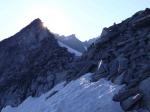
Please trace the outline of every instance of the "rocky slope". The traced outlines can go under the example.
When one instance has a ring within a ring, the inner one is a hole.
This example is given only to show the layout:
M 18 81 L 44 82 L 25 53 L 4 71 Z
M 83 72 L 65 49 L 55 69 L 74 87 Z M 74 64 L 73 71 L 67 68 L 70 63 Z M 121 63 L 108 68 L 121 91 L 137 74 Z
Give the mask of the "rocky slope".
M 52 88 L 53 86 L 59 82 L 60 82 L 65 79 L 65 76 L 63 72 L 67 69 L 67 64 L 71 62 L 73 59 L 73 54 L 69 53 L 66 48 L 60 47 L 57 42 L 57 41 L 54 37 L 54 35 L 50 33 L 48 29 L 42 26 L 42 23 L 40 19 L 36 19 L 30 24 L 19 32 L 13 36 L 0 42 L 0 97 L 0 109 L 5 106 L 8 105 L 16 106 L 29 96 L 38 96 Z
M 119 93 L 114 96 L 113 100 L 119 102 L 122 107 L 125 111 L 131 111 L 135 110 L 139 112 L 146 112 L 150 111 L 150 90 L 148 86 L 150 86 L 150 9 L 146 8 L 144 11 L 140 11 L 135 14 L 131 17 L 118 24 L 113 24 L 115 25 L 108 27 L 110 28 L 104 28 L 100 38 L 96 41 L 96 43 L 89 47 L 88 51 L 82 55 L 81 59 L 80 59 L 74 63 L 68 74 L 68 80 L 70 80 L 75 79 L 84 74 L 87 72 L 94 72 L 93 79 L 93 81 L 97 81 L 102 78 L 106 78 L 114 83 L 119 84 L 123 84 L 126 86 L 118 92 Z

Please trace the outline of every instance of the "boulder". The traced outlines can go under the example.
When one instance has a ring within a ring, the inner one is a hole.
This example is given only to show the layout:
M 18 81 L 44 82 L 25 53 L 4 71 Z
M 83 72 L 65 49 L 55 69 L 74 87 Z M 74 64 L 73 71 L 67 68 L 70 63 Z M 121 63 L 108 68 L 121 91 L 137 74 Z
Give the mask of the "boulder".
M 125 75 L 126 75 L 126 72 L 124 72 L 120 74 L 114 79 L 113 83 L 118 84 L 118 85 L 123 84 Z
M 144 80 L 139 84 L 139 88 L 142 92 L 144 96 L 143 99 L 145 103 L 145 105 L 149 110 L 150 112 L 150 77 Z
M 119 67 L 118 61 L 119 60 L 116 59 L 112 60 L 109 64 L 109 74 L 108 79 L 109 79 L 115 75 L 116 77 L 118 74 L 118 65 Z
M 143 95 L 138 93 L 138 94 L 135 95 L 130 97 L 127 99 L 120 102 L 121 107 L 126 111 L 130 110 L 136 106 L 137 106 L 139 101 L 142 99 Z M 138 106 L 137 108 L 139 108 Z
M 76 75 L 76 79 L 77 78 L 85 74 L 86 73 L 90 72 L 90 71 L 94 65 L 90 63 L 91 64 L 89 64 L 81 69 L 81 71 Z
M 109 74 L 109 68 L 107 63 L 104 63 L 106 62 L 101 60 L 99 63 L 96 71 L 95 74 L 92 75 L 92 81 L 96 81 L 100 79 L 100 78 L 107 77 Z
M 130 97 L 131 96 L 135 95 L 139 93 L 140 93 L 138 88 L 137 87 L 135 88 L 122 90 L 122 88 L 119 92 L 119 94 L 118 92 L 115 96 L 114 94 L 113 100 L 115 101 L 119 101 L 119 102 L 124 100 Z

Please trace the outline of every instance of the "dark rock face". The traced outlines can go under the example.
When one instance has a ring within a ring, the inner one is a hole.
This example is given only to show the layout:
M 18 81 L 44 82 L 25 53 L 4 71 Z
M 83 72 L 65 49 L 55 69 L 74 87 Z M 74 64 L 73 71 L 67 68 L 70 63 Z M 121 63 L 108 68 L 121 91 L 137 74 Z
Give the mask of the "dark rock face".
M 65 79 L 65 75 L 61 76 L 58 77 L 59 73 L 59 72 L 64 71 L 67 69 L 67 64 L 71 62 L 73 58 L 73 55 L 67 52 L 66 48 L 59 47 L 57 41 L 54 37 L 54 35 L 50 33 L 48 29 L 43 27 L 40 19 L 36 19 L 29 25 L 13 36 L 0 42 L 0 97 L 0 109 L 5 106 L 8 105 L 16 106 L 29 96 L 38 96 L 52 88 L 55 84 Z
M 142 81 L 139 85 L 139 89 L 143 92 L 144 96 L 144 98 L 143 99 L 146 104 L 148 109 L 150 110 L 150 86 L 149 88 L 150 84 L 150 77 Z
M 97 65 L 97 66 L 89 64 L 79 68 L 80 69 L 72 72 L 77 74 L 82 72 L 79 71 L 90 72 L 95 66 L 95 69 L 93 77 L 93 81 L 96 81 L 103 77 L 104 77 L 110 80 L 115 83 L 124 84 L 126 85 L 124 89 L 120 90 L 120 91 L 114 98 L 114 100 L 119 101 L 124 110 L 138 110 L 143 108 L 144 109 L 148 110 L 149 108 L 149 103 L 150 102 L 145 99 L 149 99 L 150 94 L 146 89 L 150 82 L 145 80 L 149 77 L 150 77 L 150 23 L 150 9 L 146 9 L 146 10 L 138 12 L 130 18 L 127 19 L 119 24 L 115 24 L 112 26 L 108 28 L 104 28 L 103 32 L 100 38 L 94 44 L 89 47 L 87 53 L 86 51 L 78 61 L 79 62 L 83 62 L 92 61 L 98 64 Z M 80 74 L 79 76 L 83 75 L 84 74 Z M 140 90 L 139 87 L 139 83 L 140 85 Z
M 131 109 L 136 105 L 137 106 L 139 101 L 142 99 L 142 95 L 141 94 L 137 94 L 134 96 L 132 96 L 126 99 L 120 103 L 123 109 L 127 111 Z M 135 108 L 136 110 L 136 107 Z

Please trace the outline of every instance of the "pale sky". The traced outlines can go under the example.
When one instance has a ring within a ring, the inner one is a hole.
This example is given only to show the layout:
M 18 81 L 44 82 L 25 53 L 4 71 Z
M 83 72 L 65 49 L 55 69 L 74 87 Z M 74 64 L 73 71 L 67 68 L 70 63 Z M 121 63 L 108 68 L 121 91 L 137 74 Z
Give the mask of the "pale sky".
M 51 32 L 57 33 L 61 35 L 65 35 L 76 34 L 77 38 L 78 38 L 83 41 L 95 37 L 99 36 L 103 28 L 103 27 L 107 27 L 111 26 L 114 22 L 118 23 L 127 18 L 131 16 L 136 12 L 140 10 L 144 10 L 146 8 L 150 8 L 150 0 L 0 0 L 0 40 L 7 38 L 15 34 L 32 21 L 37 18 L 40 18 L 44 23 L 44 25 L 48 27 Z

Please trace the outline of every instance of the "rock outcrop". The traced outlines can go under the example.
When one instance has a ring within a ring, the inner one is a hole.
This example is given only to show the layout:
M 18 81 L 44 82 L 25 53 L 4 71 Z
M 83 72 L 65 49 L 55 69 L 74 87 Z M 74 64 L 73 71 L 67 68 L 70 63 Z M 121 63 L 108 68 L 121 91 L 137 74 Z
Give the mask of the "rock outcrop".
M 100 38 L 94 44 L 89 47 L 87 53 L 86 51 L 78 61 L 78 63 L 89 62 L 94 61 L 97 65 L 96 67 L 95 64 L 89 63 L 84 64 L 84 66 L 80 67 L 76 66 L 76 67 L 72 73 L 77 75 L 70 75 L 69 73 L 69 78 L 70 80 L 78 77 L 82 75 L 87 72 L 94 72 L 93 79 L 93 81 L 97 81 L 101 78 L 106 78 L 111 81 L 118 84 L 125 84 L 125 88 L 121 89 L 119 93 L 114 96 L 114 101 L 118 101 L 121 105 L 124 110 L 127 111 L 139 110 L 140 109 L 150 111 L 149 97 L 150 95 L 148 88 L 149 84 L 150 70 L 150 9 L 148 9 L 148 8 L 143 11 L 137 12 L 136 14 L 129 18 L 118 24 L 114 24 L 114 25 L 104 29 Z M 85 71 L 83 72 L 81 74 L 81 71 Z
M 38 96 L 52 88 L 55 84 L 65 79 L 65 74 L 63 73 L 67 68 L 67 64 L 71 62 L 73 59 L 73 54 L 69 53 L 66 48 L 63 48 L 58 45 L 57 41 L 52 33 L 50 33 L 48 29 L 42 26 L 42 23 L 40 19 L 37 19 L 33 21 L 33 22 L 23 29 L 18 33 L 11 37 L 0 42 L 0 97 L 0 109 L 6 106 L 7 105 L 16 106 L 29 96 Z

